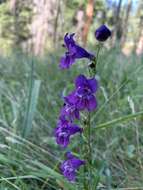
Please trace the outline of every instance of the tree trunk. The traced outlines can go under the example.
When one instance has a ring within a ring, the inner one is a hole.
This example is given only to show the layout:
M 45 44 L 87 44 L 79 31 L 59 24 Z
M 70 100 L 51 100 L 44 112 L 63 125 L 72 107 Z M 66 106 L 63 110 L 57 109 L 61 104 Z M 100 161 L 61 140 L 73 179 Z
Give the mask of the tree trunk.
M 45 47 L 47 44 L 47 38 L 49 35 L 49 42 L 48 40 L 49 46 L 52 42 L 52 38 L 54 31 L 54 25 L 55 17 L 56 13 L 54 7 L 56 6 L 57 0 L 33 0 L 34 6 L 34 14 L 33 21 L 31 27 L 32 41 L 32 45 L 33 51 L 35 55 L 40 55 L 44 54 Z
M 13 23 L 14 31 L 13 29 L 14 40 L 13 45 L 18 48 L 20 47 L 20 43 L 19 32 L 19 23 L 18 25 L 19 21 L 19 17 L 20 9 L 19 11 L 20 4 L 19 0 L 11 0 L 10 3 L 10 10 L 13 16 L 14 20 L 14 25 Z
M 23 50 L 24 45 L 26 44 L 28 39 L 30 38 L 28 25 L 30 24 L 31 16 L 31 0 L 27 0 L 23 1 L 19 0 L 10 0 L 9 8 L 12 16 L 13 21 L 12 26 L 13 27 L 10 27 L 13 37 L 13 43 L 14 49 Z M 25 13 L 27 14 L 22 14 Z
M 137 36 L 135 38 L 134 42 L 133 53 L 139 53 L 137 54 L 143 53 L 143 52 L 142 52 L 141 51 L 143 51 L 143 47 L 142 48 L 143 44 L 143 17 L 142 13 L 143 7 L 143 1 L 139 1 L 138 9 L 137 10 L 137 14 L 140 19 L 139 21 L 138 30 L 139 28 Z
M 143 56 L 143 28 L 141 32 L 141 33 L 137 46 L 136 52 L 139 56 L 140 55 L 142 54 Z
M 59 0 L 57 6 L 56 10 L 56 14 L 54 26 L 53 40 L 54 46 L 56 49 L 57 45 L 57 40 L 58 36 L 57 38 L 58 33 L 57 35 L 58 26 L 59 16 L 61 11 L 60 2 L 61 4 L 60 0 Z
M 143 54 L 143 16 L 141 16 L 140 19 L 139 28 L 140 28 L 139 32 L 138 37 L 135 43 L 134 50 L 137 54 Z
M 125 19 L 123 24 L 123 28 L 124 28 L 122 37 L 121 41 L 122 47 L 123 47 L 126 41 L 127 31 L 128 22 L 131 9 L 132 5 L 132 0 L 128 0 L 128 4 L 126 10 L 126 14 Z
M 84 19 L 85 15 L 84 6 L 81 4 L 78 9 L 77 12 L 76 12 L 74 17 L 72 21 L 74 22 L 72 22 L 75 27 L 75 33 L 77 34 L 78 38 L 80 38 L 81 41 L 82 39 L 82 35 L 84 24 Z
M 84 45 L 85 46 L 86 46 L 87 40 L 88 35 L 90 27 L 92 22 L 93 16 L 94 2 L 94 0 L 88 0 L 88 2 L 86 10 L 86 19 L 83 29 L 83 33 L 82 37 Z
M 14 13 L 16 8 L 16 0 L 10 0 L 10 11 Z
M 122 34 L 122 21 L 120 17 L 121 8 L 122 4 L 122 0 L 119 0 L 116 13 L 115 20 L 115 27 L 116 35 L 116 39 L 118 42 L 121 38 Z

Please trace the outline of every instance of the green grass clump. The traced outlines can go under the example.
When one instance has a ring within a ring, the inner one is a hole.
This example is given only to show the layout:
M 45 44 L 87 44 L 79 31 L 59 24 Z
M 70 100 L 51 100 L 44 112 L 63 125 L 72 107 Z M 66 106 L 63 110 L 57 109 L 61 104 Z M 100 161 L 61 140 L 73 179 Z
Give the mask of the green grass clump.
M 73 65 L 72 69 L 67 71 L 62 71 L 58 68 L 59 56 L 55 51 L 52 55 L 48 55 L 43 58 L 30 57 L 23 55 L 15 55 L 8 57 L 0 57 L 0 151 L 0 189 L 5 190 L 13 190 L 17 189 L 28 190 L 79 190 L 78 185 L 68 184 L 59 171 L 59 164 L 64 156 L 64 152 L 59 150 L 59 147 L 56 145 L 53 132 L 55 127 L 61 105 L 63 104 L 61 96 L 68 93 L 69 89 L 73 87 L 68 84 L 73 83 L 75 76 L 86 71 L 85 64 L 79 61 L 77 64 Z M 102 52 L 97 70 L 97 78 L 99 82 L 99 89 L 97 94 L 98 104 L 98 110 L 93 114 L 92 121 L 93 141 L 94 161 L 96 166 L 95 171 L 95 181 L 101 180 L 98 186 L 100 190 L 103 186 L 106 189 L 120 189 L 124 188 L 137 189 L 142 189 L 143 185 L 143 137 L 143 130 L 142 126 L 143 120 L 143 64 L 142 57 L 138 57 L 134 54 L 127 58 L 117 50 L 111 50 Z

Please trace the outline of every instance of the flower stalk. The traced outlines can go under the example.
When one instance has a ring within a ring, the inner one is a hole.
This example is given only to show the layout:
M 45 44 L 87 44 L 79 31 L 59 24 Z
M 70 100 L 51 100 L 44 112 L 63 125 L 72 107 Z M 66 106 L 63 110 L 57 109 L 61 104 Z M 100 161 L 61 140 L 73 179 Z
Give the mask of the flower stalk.
M 95 36 L 99 43 L 96 56 L 83 48 L 76 43 L 74 39 L 74 34 L 66 34 L 64 38 L 65 47 L 67 50 L 64 56 L 61 57 L 60 61 L 60 65 L 59 65 L 61 69 L 68 69 L 74 64 L 77 59 L 81 59 L 86 58 L 91 62 L 88 66 L 89 74 L 89 78 L 81 74 L 77 76 L 74 82 L 75 83 L 75 87 L 73 91 L 69 93 L 66 97 L 63 97 L 64 103 L 61 109 L 60 115 L 57 123 L 57 127 L 55 129 L 55 135 L 57 144 L 64 148 L 68 147 L 71 141 L 71 137 L 79 133 L 81 137 L 82 135 L 83 143 L 81 149 L 83 159 L 79 159 L 73 154 L 69 151 L 66 155 L 66 160 L 61 163 L 60 169 L 63 174 L 67 180 L 71 182 L 76 182 L 76 177 L 77 171 L 83 164 L 84 168 L 84 180 L 82 185 L 84 186 L 84 190 L 95 190 L 93 186 L 93 174 L 92 170 L 93 166 L 92 141 L 91 126 L 91 113 L 97 108 L 97 103 L 95 94 L 98 88 L 98 83 L 95 78 L 96 72 L 96 67 L 98 62 L 98 58 L 101 47 L 101 42 L 105 41 L 111 34 L 110 30 L 104 25 L 103 25 L 97 29 L 95 33 Z M 81 112 L 86 113 L 86 117 L 84 121 L 84 127 L 82 128 L 75 124 L 76 120 L 81 120 Z
M 90 117 L 90 113 L 88 113 L 87 121 L 86 134 L 87 132 L 86 138 L 87 136 L 87 146 L 86 144 L 87 150 L 87 155 L 86 160 L 87 164 L 86 168 L 87 166 L 88 178 L 88 190 L 91 190 L 92 186 L 92 152 L 91 137 L 91 126 Z

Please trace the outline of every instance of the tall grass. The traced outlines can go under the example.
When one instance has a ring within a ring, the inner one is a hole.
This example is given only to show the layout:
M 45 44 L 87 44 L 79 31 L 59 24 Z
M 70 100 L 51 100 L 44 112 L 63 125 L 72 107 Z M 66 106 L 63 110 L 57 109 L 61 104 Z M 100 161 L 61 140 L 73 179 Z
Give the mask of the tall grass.
M 45 58 L 32 58 L 21 55 L 0 58 L 0 156 L 0 189 L 5 190 L 12 190 L 16 189 L 29 190 L 61 190 L 79 190 L 78 185 L 69 184 L 61 175 L 59 171 L 59 164 L 64 156 L 63 150 L 59 151 L 59 147 L 55 143 L 53 132 L 62 102 L 61 98 L 62 94 L 67 94 L 71 86 L 67 85 L 73 81 L 75 76 L 86 71 L 86 67 L 84 62 L 79 62 L 73 66 L 70 71 L 59 71 L 58 64 L 59 57 L 57 52 L 53 52 L 54 54 L 45 56 Z M 98 188 L 111 189 L 120 189 L 124 188 L 137 189 L 143 189 L 143 137 L 143 130 L 142 126 L 143 120 L 143 59 L 134 55 L 126 57 L 117 50 L 111 50 L 102 54 L 97 75 L 100 85 L 97 96 L 98 102 L 98 108 L 92 117 L 92 137 L 94 154 L 95 170 L 95 177 L 94 182 L 98 184 Z M 75 143 L 81 143 L 74 139 Z M 74 143 L 70 148 L 74 148 Z

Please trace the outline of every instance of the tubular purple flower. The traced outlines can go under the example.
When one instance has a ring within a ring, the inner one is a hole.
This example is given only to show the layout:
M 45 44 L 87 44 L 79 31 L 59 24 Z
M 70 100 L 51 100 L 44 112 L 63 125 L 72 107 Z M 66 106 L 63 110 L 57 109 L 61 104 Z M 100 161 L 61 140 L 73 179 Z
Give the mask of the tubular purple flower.
M 76 43 L 73 38 L 75 34 L 73 33 L 74 34 L 69 34 L 67 33 L 64 38 L 65 47 L 66 47 L 68 51 L 67 51 L 63 57 L 61 57 L 60 64 L 60 68 L 63 69 L 67 69 L 74 63 L 76 59 L 86 58 L 91 60 L 94 59 L 95 56 L 92 54 L 88 52 L 83 48 L 76 44 Z
M 58 122 L 57 127 L 55 130 L 55 135 L 57 144 L 61 145 L 61 147 L 65 147 L 63 148 L 67 147 L 70 142 L 70 137 L 75 134 L 77 133 L 81 133 L 82 132 L 82 128 L 78 127 L 77 125 L 73 124 L 67 120 L 65 118 L 61 116 Z
M 70 99 L 70 97 L 66 96 L 68 97 L 64 97 L 65 102 L 63 108 L 61 110 L 61 115 L 64 116 L 71 121 L 75 120 L 76 119 L 80 119 L 80 115 L 79 111 L 76 107 L 76 106 Z
M 97 40 L 103 42 L 107 40 L 111 35 L 111 32 L 106 25 L 101 25 L 95 32 L 95 36 Z
M 75 95 L 77 103 L 76 104 L 76 105 L 79 110 L 83 110 L 87 109 L 89 112 L 95 110 L 97 106 L 97 102 L 95 97 L 94 95 L 89 93 L 90 94 L 86 93 L 81 93 L 77 92 Z
M 75 85 L 78 90 L 79 88 L 82 89 L 86 89 L 90 91 L 91 93 L 95 93 L 96 92 L 98 88 L 98 84 L 96 79 L 95 78 L 87 79 L 84 75 L 80 75 L 76 78 L 75 83 Z
M 68 152 L 66 156 L 67 158 L 67 160 L 62 163 L 60 167 L 61 171 L 66 178 L 71 182 L 75 182 L 76 178 L 76 172 L 80 167 L 80 166 L 85 164 L 85 161 L 83 160 L 78 159 L 77 157 L 73 155 L 69 152 Z
M 76 78 L 75 83 L 76 88 L 71 94 L 70 93 L 68 97 L 73 104 L 75 104 L 75 105 L 78 110 L 82 110 L 87 109 L 89 111 L 93 111 L 97 106 L 97 102 L 95 96 L 93 95 L 97 90 L 98 86 L 97 82 L 95 78 L 87 79 L 84 75 L 80 75 Z

